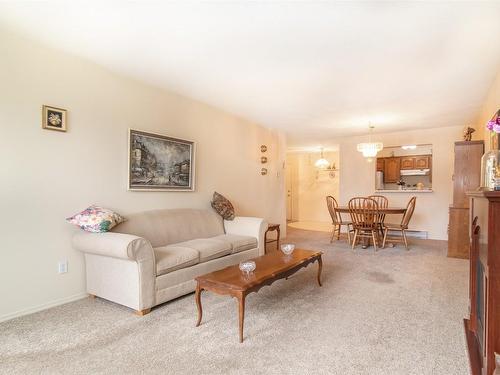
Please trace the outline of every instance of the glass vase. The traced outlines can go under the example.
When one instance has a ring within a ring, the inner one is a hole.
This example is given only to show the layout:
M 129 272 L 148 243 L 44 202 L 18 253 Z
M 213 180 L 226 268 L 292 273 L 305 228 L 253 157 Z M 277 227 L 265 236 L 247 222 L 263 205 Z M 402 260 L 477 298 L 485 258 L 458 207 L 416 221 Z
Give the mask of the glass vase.
M 500 150 L 495 149 L 487 152 L 482 156 L 481 163 L 481 188 L 489 190 L 493 190 L 495 185 L 495 180 L 496 176 L 500 176 Z

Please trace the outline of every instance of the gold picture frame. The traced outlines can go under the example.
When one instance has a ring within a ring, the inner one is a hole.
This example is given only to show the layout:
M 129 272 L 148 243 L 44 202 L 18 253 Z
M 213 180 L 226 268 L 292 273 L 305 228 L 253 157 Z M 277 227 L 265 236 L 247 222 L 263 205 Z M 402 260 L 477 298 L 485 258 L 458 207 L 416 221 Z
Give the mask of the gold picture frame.
M 51 106 L 43 105 L 42 108 L 42 128 L 45 129 L 60 131 L 65 132 L 67 131 L 67 110 Z
M 128 190 L 137 191 L 195 191 L 195 142 L 190 140 L 176 138 L 164 135 L 133 129 L 129 129 L 128 136 Z

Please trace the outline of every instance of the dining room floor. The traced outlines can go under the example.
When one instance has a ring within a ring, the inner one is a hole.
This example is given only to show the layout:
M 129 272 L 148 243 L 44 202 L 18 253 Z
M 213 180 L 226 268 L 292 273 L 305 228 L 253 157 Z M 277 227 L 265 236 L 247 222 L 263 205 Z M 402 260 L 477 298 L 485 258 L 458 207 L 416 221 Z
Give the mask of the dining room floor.
M 98 298 L 94 300 L 87 298 L 0 324 L 0 373 L 17 374 L 158 374 L 302 374 L 439 375 L 443 374 L 465 375 L 469 373 L 462 321 L 467 311 L 468 261 L 446 258 L 446 241 L 411 240 L 409 252 L 400 246 L 374 251 L 373 246 L 363 250 L 359 245 L 354 251 L 343 241 L 329 243 L 329 233 L 288 228 L 287 242 L 295 243 L 298 247 L 323 251 L 323 288 L 316 284 L 316 263 L 301 270 L 286 280 L 280 280 L 248 296 L 246 304 L 245 340 L 241 345 L 238 341 L 238 320 L 235 300 L 210 293 L 203 294 L 204 319 L 200 327 L 196 327 L 196 309 L 193 293 L 154 308 L 151 313 L 143 317 L 135 316 L 130 309 Z

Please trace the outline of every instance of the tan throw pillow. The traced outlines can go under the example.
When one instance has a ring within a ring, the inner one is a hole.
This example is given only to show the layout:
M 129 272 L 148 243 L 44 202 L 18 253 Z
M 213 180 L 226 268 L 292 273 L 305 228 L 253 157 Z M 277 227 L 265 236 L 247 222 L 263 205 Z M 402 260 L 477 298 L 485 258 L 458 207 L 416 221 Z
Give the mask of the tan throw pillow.
M 220 194 L 214 191 L 213 198 L 211 205 L 214 210 L 226 220 L 234 220 L 235 216 L 234 208 L 229 200 Z

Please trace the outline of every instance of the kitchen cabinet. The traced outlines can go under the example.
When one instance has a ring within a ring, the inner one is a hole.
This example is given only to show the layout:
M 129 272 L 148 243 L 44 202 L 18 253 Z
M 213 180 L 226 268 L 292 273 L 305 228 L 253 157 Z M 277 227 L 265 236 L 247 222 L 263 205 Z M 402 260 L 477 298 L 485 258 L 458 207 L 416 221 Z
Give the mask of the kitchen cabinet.
M 412 156 L 404 156 L 406 157 L 401 157 L 401 169 L 404 170 L 408 170 L 415 169 L 415 164 L 416 158 Z
M 401 158 L 399 157 L 389 157 L 384 159 L 384 183 L 395 183 L 399 181 L 400 179 L 401 162 Z
M 376 168 L 378 168 L 375 170 L 379 171 L 382 171 L 383 173 L 384 169 L 384 158 L 377 158 Z
M 414 168 L 417 169 L 429 169 L 430 167 L 429 159 L 430 161 L 430 159 L 428 155 L 422 155 L 420 156 L 416 156 L 414 159 Z

